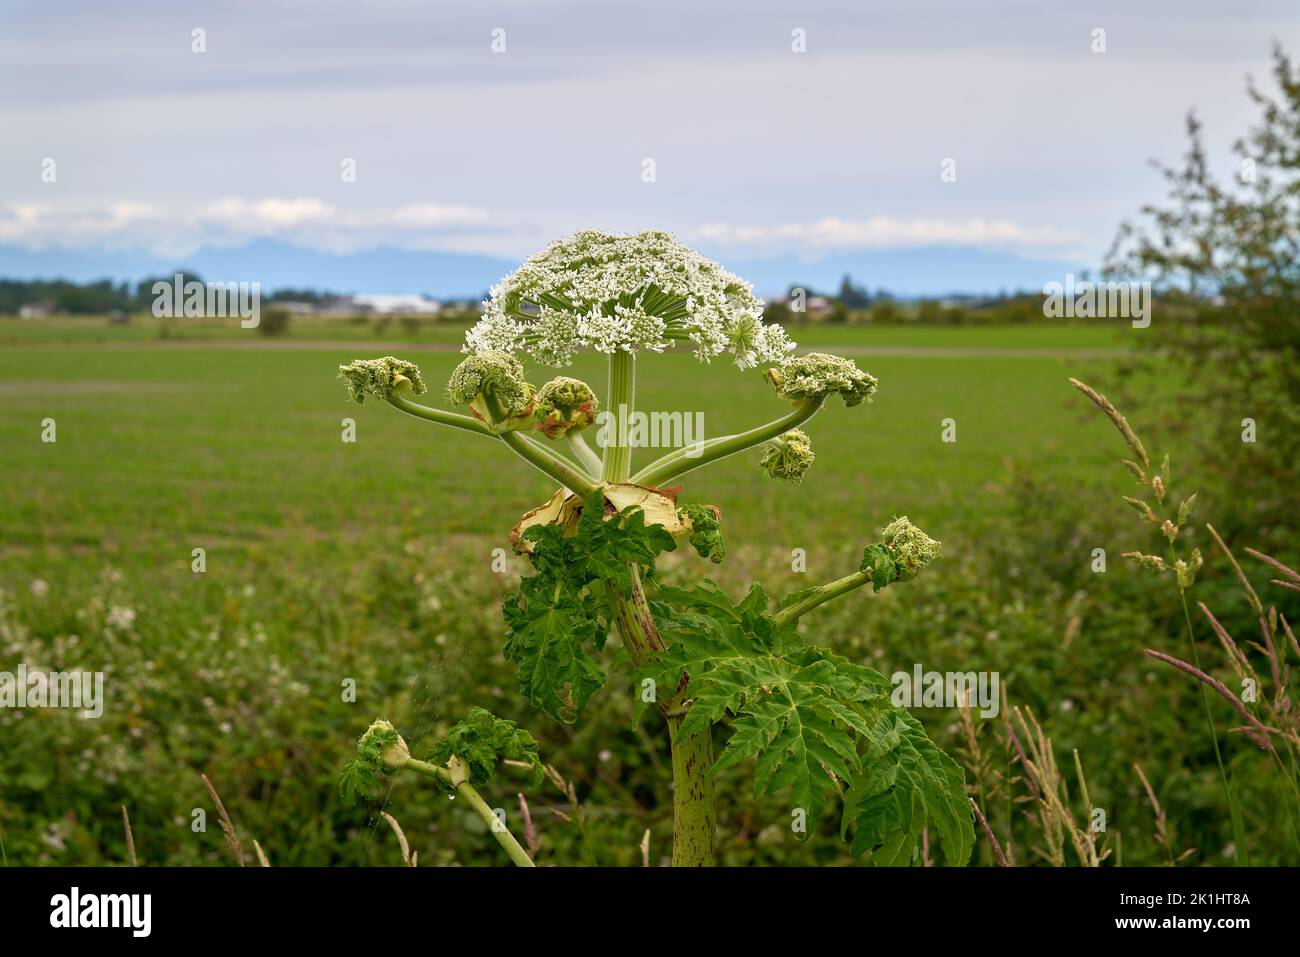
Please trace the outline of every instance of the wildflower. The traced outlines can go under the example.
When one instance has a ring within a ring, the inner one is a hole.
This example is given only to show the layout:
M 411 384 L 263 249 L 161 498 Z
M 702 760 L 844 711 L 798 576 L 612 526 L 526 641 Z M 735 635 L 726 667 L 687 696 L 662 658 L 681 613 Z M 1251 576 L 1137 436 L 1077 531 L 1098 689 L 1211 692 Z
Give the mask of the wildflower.
M 530 428 L 532 422 L 534 388 L 525 381 L 523 366 L 507 352 L 494 351 L 471 356 L 460 363 L 453 372 L 447 387 L 448 397 L 457 404 L 468 404 L 474 416 L 498 433 Z
M 363 404 L 368 397 L 385 401 L 397 394 L 408 392 L 418 394 L 426 392 L 426 387 L 418 368 L 415 364 L 389 356 L 370 360 L 357 360 L 339 367 L 339 375 L 346 380 L 350 396 L 357 404 Z
M 571 431 L 580 431 L 594 422 L 598 402 L 595 395 L 587 384 L 579 380 L 567 377 L 558 377 L 540 387 L 535 397 L 534 419 L 537 429 L 551 439 L 561 438 Z
M 36 578 L 31 581 L 30 586 L 30 590 L 33 595 L 38 598 L 42 598 L 48 593 L 49 587 L 48 583 L 44 579 Z
M 109 626 L 116 629 L 125 631 L 131 628 L 136 618 L 136 611 L 128 606 L 113 605 L 106 614 L 106 621 Z
M 760 468 L 771 477 L 799 483 L 813 463 L 815 457 L 809 437 L 802 430 L 793 429 L 769 442 L 760 460 Z
M 473 353 L 525 351 L 540 363 L 560 367 L 570 365 L 576 352 L 587 349 L 605 353 L 661 352 L 680 341 L 694 343 L 696 357 L 704 363 L 727 351 L 742 369 L 782 359 L 793 347 L 781 327 L 762 323 L 762 304 L 747 283 L 677 241 L 668 232 L 650 231 L 622 236 L 588 229 L 552 243 L 491 289 L 482 318 L 467 334 L 464 350 Z
M 878 384 L 875 377 L 859 369 L 852 360 L 823 353 L 811 353 L 784 359 L 778 366 L 765 373 L 781 396 L 796 402 L 826 398 L 833 394 L 839 394 L 847 407 L 852 407 L 870 399 Z

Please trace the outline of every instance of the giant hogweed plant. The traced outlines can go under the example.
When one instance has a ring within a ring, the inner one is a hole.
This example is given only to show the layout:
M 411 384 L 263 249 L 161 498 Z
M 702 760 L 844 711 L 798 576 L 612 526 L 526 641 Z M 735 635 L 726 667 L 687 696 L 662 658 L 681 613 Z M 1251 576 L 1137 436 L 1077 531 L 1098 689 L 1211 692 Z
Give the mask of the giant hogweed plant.
M 493 289 L 482 318 L 466 335 L 465 359 L 452 373 L 445 395 L 467 415 L 414 402 L 427 387 L 416 365 L 391 357 L 353 362 L 339 369 L 355 402 L 379 400 L 408 415 L 502 444 L 558 484 L 553 496 L 516 522 L 509 540 L 532 568 L 504 603 L 505 655 L 517 668 L 519 693 L 551 719 L 568 723 L 581 720 L 585 704 L 608 683 L 615 662 L 626 662 L 640 721 L 655 710 L 672 747 L 673 864 L 702 866 L 715 862 L 715 773 L 751 762 L 756 795 L 788 790 L 793 816 L 814 821 L 837 799 L 842 838 L 874 864 L 911 863 L 925 829 L 941 842 L 948 863 L 965 864 L 974 839 L 963 773 L 907 711 L 892 705 L 886 677 L 801 637 L 796 624 L 820 605 L 867 585 L 877 590 L 914 578 L 940 554 L 940 545 L 903 517 L 893 517 L 865 549 L 859 568 L 844 577 L 773 601 L 757 583 L 738 601 L 705 577 L 689 587 L 669 587 L 654 575 L 657 556 L 686 544 L 711 563 L 726 556 L 718 507 L 686 499 L 677 479 L 729 456 L 755 450 L 762 470 L 776 479 L 801 482 L 815 457 L 803 427 L 834 396 L 850 408 L 867 406 L 878 382 L 848 359 L 822 354 L 795 355 L 782 327 L 765 323 L 750 286 L 662 232 L 620 236 L 587 231 L 549 245 Z M 637 361 L 683 343 L 704 363 L 726 353 L 742 370 L 757 369 L 787 410 L 766 423 L 671 452 L 634 470 L 627 423 L 634 410 Z M 349 795 L 372 794 L 385 777 L 410 769 L 466 796 L 516 863 L 532 862 L 474 791 L 503 759 L 539 765 L 532 737 L 478 708 L 424 759 L 416 759 L 391 725 L 379 721 L 367 732 L 342 784 Z M 605 404 L 614 418 L 600 454 L 583 437 L 600 402 L 589 384 L 563 375 L 534 388 L 517 356 L 564 368 L 583 349 L 609 356 Z M 609 654 L 606 639 L 616 631 L 623 650 Z

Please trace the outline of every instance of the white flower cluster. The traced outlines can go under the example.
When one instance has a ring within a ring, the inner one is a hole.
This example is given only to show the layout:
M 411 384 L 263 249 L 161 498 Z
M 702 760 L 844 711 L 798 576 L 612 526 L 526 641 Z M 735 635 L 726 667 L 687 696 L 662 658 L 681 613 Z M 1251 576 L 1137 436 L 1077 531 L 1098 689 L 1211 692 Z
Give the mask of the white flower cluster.
M 694 343 L 696 356 L 704 363 L 727 351 L 742 369 L 781 361 L 794 347 L 781 326 L 762 321 L 763 302 L 754 295 L 750 285 L 661 231 L 648 231 L 632 235 L 616 235 L 587 230 L 552 243 L 492 289 L 481 320 L 467 333 L 464 352 L 526 352 L 544 365 L 568 366 L 576 352 L 587 348 L 602 352 L 661 352 L 678 340 Z

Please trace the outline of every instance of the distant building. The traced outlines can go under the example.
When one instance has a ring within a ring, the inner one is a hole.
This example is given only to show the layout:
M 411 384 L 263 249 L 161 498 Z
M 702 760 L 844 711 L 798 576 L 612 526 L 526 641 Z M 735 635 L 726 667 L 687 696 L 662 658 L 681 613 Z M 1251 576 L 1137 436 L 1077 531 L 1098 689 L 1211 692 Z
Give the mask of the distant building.
M 408 315 L 435 315 L 441 310 L 441 303 L 424 296 L 412 294 L 361 294 L 350 296 L 330 296 L 319 299 L 313 310 L 317 315 L 331 317 L 348 317 L 362 315 L 393 316 Z
M 353 303 L 364 310 L 378 315 L 432 315 L 438 313 L 441 307 L 439 303 L 422 295 L 404 294 L 367 294 L 352 296 Z
M 822 318 L 831 312 L 833 306 L 830 300 L 824 296 L 816 295 L 801 297 L 790 295 L 780 300 L 791 312 L 813 319 Z
M 292 315 L 306 315 L 311 314 L 317 311 L 317 306 L 308 302 L 287 300 L 279 301 L 273 303 L 274 307 Z
M 21 305 L 19 310 L 19 314 L 22 319 L 41 319 L 49 317 L 54 312 L 54 303 L 47 301 L 38 301 Z
M 315 304 L 314 311 L 316 315 L 326 317 L 348 317 L 361 314 L 365 311 L 355 304 L 350 296 L 327 296 L 319 299 Z

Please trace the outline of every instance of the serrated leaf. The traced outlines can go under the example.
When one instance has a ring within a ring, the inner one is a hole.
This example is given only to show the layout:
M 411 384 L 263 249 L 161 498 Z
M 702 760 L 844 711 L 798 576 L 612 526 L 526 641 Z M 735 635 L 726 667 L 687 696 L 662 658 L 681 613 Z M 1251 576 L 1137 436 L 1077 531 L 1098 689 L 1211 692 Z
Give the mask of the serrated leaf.
M 460 759 L 469 769 L 470 784 L 486 784 L 492 777 L 500 760 L 526 761 L 532 766 L 535 787 L 542 782 L 543 770 L 536 741 L 530 733 L 518 727 L 515 722 L 497 717 L 485 709 L 475 706 L 466 718 L 453 726 L 445 738 L 434 747 L 430 755 L 430 761 L 445 766 L 453 756 Z
M 841 830 L 845 837 L 853 831 L 852 850 L 855 855 L 870 852 L 870 863 L 887 866 L 909 863 L 925 826 L 932 826 L 942 844 L 947 864 L 966 864 L 974 841 L 973 824 L 966 793 L 964 771 L 929 740 L 918 721 L 900 708 L 882 712 L 868 734 L 868 748 L 861 761 L 861 770 L 844 796 Z
M 509 632 L 504 655 L 516 664 L 519 688 L 532 704 L 557 720 L 572 723 L 593 693 L 603 687 L 606 673 L 585 650 L 583 644 L 594 640 L 598 626 L 581 604 L 563 596 L 553 605 L 534 600 L 525 605 L 517 600 L 513 607 L 507 599 L 504 609 Z
M 855 854 L 871 851 L 873 863 L 908 862 L 926 825 L 938 835 L 949 863 L 965 863 L 974 841 L 962 770 L 927 738 L 918 722 L 890 703 L 891 684 L 883 674 L 822 649 L 803 645 L 792 626 L 776 632 L 765 614 L 767 596 L 756 586 L 738 606 L 710 581 L 695 589 L 658 589 L 654 611 L 669 648 L 637 672 L 676 689 L 685 674 L 687 707 L 679 734 L 702 734 L 730 719 L 731 735 L 711 772 L 717 773 L 754 759 L 756 797 L 789 788 L 792 802 L 815 818 L 824 807 L 828 789 L 844 787 L 843 833 L 853 832 Z M 863 559 L 880 578 L 878 588 L 895 580 L 898 570 L 892 554 L 868 550 Z
M 598 488 L 585 502 L 575 524 L 533 524 L 523 534 L 535 573 L 521 580 L 519 591 L 506 597 L 503 607 L 508 632 L 504 655 L 516 665 L 520 691 L 536 706 L 555 719 L 568 723 L 574 721 L 589 699 L 606 681 L 606 672 L 587 650 L 600 650 L 608 633 L 608 588 L 631 591 L 633 566 L 651 572 L 657 553 L 676 548 L 672 535 L 660 525 L 648 525 L 639 506 L 633 506 L 613 516 L 606 515 L 604 494 Z
M 899 572 L 895 557 L 885 545 L 880 542 L 866 546 L 860 566 L 860 570 L 866 572 L 870 567 L 873 590 L 878 591 L 899 578 Z

